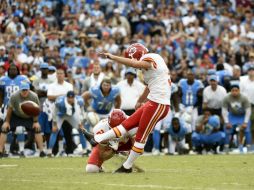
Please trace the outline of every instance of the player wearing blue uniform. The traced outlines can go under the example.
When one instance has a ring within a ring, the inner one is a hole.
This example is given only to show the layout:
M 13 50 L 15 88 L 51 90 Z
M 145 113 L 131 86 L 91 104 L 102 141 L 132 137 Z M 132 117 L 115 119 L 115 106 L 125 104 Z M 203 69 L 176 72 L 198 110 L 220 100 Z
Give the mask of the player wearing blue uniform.
M 204 148 L 208 151 L 212 149 L 215 152 L 213 153 L 217 153 L 217 151 L 216 150 L 219 145 L 223 145 L 225 140 L 225 133 L 221 131 L 219 131 L 220 127 L 220 120 L 219 116 L 215 115 L 213 115 L 209 117 L 206 123 L 202 122 L 200 124 L 201 129 L 200 129 L 196 131 L 192 134 L 192 139 L 193 145 L 196 149 L 196 151 L 200 154 L 202 154 L 203 147 Z
M 8 75 L 0 78 L 0 91 L 1 89 L 0 96 L 0 105 L 1 107 L 3 103 L 5 107 L 6 105 L 7 107 L 10 98 L 12 94 L 13 94 L 19 90 L 21 85 L 22 81 L 26 81 L 29 82 L 29 80 L 26 76 L 22 75 L 20 75 L 19 70 L 17 66 L 13 64 L 11 64 L 8 71 Z
M 8 75 L 0 78 L 0 97 L 1 119 L 4 120 L 5 120 L 8 102 L 9 103 L 10 96 L 19 90 L 21 85 L 23 81 L 29 82 L 29 79 L 25 76 L 20 74 L 18 67 L 14 64 L 11 64 L 8 70 Z M 17 127 L 15 132 L 17 135 L 17 139 L 19 143 L 19 148 L 22 153 L 24 149 L 24 142 L 25 138 L 24 131 L 24 127 L 22 126 L 18 126 L 20 127 Z M 9 132 L 7 135 L 7 149 L 9 149 L 9 142 L 10 144 L 12 138 L 12 134 Z M 5 150 L 8 151 L 10 150 Z
M 119 109 L 121 104 L 120 91 L 118 87 L 114 86 L 111 85 L 111 80 L 108 78 L 104 78 L 101 83 L 100 86 L 91 87 L 89 91 L 84 92 L 82 96 L 86 103 L 87 108 L 89 104 L 90 99 L 91 101 L 91 105 L 92 111 L 93 111 L 98 114 L 100 118 L 106 118 L 112 109 L 115 108 Z
M 169 139 L 169 154 L 172 155 L 176 152 L 175 151 L 176 149 L 179 154 L 184 154 L 188 153 L 189 149 L 185 145 L 185 137 L 187 133 L 188 135 L 188 131 L 183 120 L 178 118 L 179 117 L 174 117 L 170 123 L 170 125 L 168 129 Z
M 77 129 L 83 128 L 84 112 L 84 102 L 82 97 L 80 96 L 75 96 L 74 92 L 73 91 L 69 91 L 68 90 L 67 95 L 61 96 L 56 99 L 55 106 L 53 114 L 53 126 L 54 130 L 59 131 L 62 127 L 66 143 L 66 152 L 67 154 L 72 153 L 76 146 L 72 139 L 72 132 L 74 128 Z M 52 149 L 55 143 L 56 142 L 51 139 L 50 138 L 49 150 L 48 154 L 52 154 Z
M 185 107 L 192 106 L 194 107 L 197 106 L 198 98 L 198 96 L 202 96 L 202 92 L 203 86 L 202 82 L 200 80 L 196 80 L 192 71 L 190 70 L 189 70 L 187 75 L 187 79 L 182 79 L 179 81 L 178 88 L 179 86 L 178 92 L 180 93 L 181 97 L 181 102 Z
M 188 121 L 191 126 L 192 132 L 195 128 L 195 121 L 198 115 L 198 107 L 202 107 L 202 100 L 201 102 L 203 89 L 204 87 L 201 81 L 196 79 L 192 70 L 188 70 L 187 75 L 187 79 L 182 79 L 179 81 L 178 88 L 178 92 L 181 99 L 180 103 L 183 105 L 182 112 L 187 112 L 191 115 L 191 119 L 192 120 Z M 186 137 L 186 141 L 189 145 L 191 150 L 192 149 L 192 145 L 191 134 L 190 132 Z
M 239 132 L 239 147 L 241 153 L 243 151 L 244 137 L 245 135 L 247 148 L 250 148 L 251 142 L 250 122 L 251 110 L 251 105 L 247 97 L 241 93 L 240 92 L 239 87 L 239 83 L 235 82 L 232 82 L 231 86 L 231 90 L 229 94 L 223 99 L 222 113 L 225 124 L 226 139 L 225 146 L 226 152 L 228 152 L 229 144 L 229 143 L 232 139 L 232 137 L 234 134 Z

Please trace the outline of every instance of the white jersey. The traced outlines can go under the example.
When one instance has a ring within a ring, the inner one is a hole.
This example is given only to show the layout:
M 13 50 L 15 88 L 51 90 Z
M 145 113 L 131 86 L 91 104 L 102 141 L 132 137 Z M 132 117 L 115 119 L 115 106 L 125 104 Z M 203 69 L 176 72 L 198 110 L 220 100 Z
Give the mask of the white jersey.
M 163 59 L 159 54 L 152 53 L 148 53 L 141 57 L 140 61 L 147 61 L 151 62 L 152 66 L 151 68 L 147 70 L 143 69 L 144 79 L 145 82 L 148 86 L 150 92 L 147 98 L 152 101 L 157 103 L 166 105 L 170 105 L 171 87 L 171 83 L 169 75 L 169 71 L 164 60 Z

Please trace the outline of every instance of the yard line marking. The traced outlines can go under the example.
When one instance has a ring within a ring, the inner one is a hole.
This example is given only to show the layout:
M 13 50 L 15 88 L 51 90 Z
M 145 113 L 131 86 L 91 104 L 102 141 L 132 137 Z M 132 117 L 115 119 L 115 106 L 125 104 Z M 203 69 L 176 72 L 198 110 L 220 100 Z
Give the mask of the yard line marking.
M 221 183 L 224 185 L 229 185 L 242 186 L 249 186 L 249 184 L 242 184 L 238 183 L 234 182 L 236 183 Z
M 126 187 L 133 189 L 141 188 L 158 189 L 179 189 L 186 190 L 184 189 L 191 190 L 216 190 L 219 188 L 205 187 L 207 188 L 201 187 L 191 187 L 193 188 L 186 187 L 176 186 L 178 187 L 172 186 L 153 185 L 141 185 L 143 184 L 137 185 L 122 184 L 106 183 L 97 183 L 97 185 L 109 186 Z M 39 181 L 28 179 L 6 179 L 0 178 L 0 181 L 3 181 L 8 182 L 6 181 L 15 182 L 26 182 L 31 183 L 31 182 L 35 183 L 39 183 L 64 184 L 74 184 L 91 185 L 96 185 L 93 183 L 73 181 L 69 182 L 52 181 L 48 181 L 38 180 Z M 235 185 L 233 182 L 231 185 Z M 224 188 L 224 190 L 228 190 L 226 189 Z
M 13 167 L 17 167 L 19 165 L 6 164 L 1 164 L 0 167 L 1 168 Z

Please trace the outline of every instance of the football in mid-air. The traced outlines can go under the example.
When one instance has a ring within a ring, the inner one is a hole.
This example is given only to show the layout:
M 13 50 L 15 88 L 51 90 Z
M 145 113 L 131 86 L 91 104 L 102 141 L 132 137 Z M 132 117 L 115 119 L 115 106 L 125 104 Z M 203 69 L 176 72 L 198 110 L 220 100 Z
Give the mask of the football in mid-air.
M 39 115 L 40 111 L 40 109 L 39 105 L 32 101 L 23 101 L 25 102 L 21 103 L 21 109 L 26 115 L 34 117 Z

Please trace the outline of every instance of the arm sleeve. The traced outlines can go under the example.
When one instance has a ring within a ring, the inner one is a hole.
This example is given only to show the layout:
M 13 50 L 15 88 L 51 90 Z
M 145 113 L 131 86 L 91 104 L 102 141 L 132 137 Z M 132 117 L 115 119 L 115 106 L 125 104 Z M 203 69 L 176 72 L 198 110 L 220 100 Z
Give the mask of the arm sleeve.
M 251 107 L 247 107 L 249 108 L 246 108 L 245 118 L 244 119 L 244 123 L 248 123 L 250 119 L 251 113 Z

